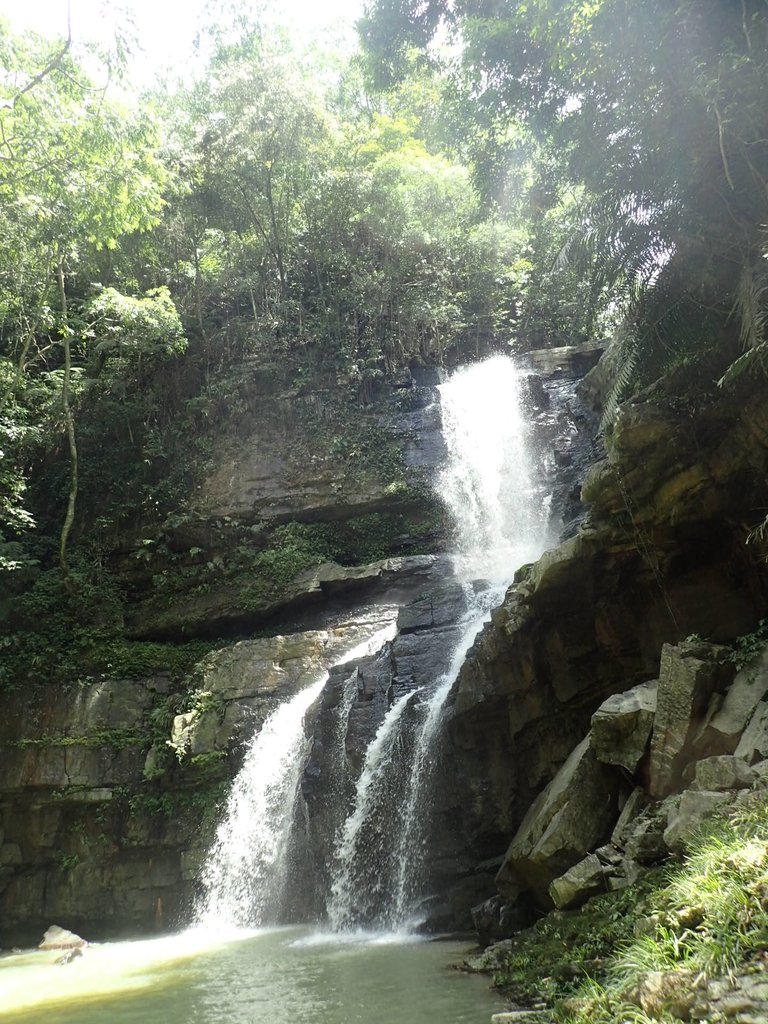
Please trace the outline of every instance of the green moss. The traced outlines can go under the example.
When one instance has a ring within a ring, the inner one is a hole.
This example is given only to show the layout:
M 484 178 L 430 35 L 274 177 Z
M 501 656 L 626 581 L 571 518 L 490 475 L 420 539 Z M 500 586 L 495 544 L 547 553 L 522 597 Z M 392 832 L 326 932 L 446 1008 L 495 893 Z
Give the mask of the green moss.
M 78 735 L 58 735 L 44 734 L 38 737 L 24 738 L 11 742 L 11 746 L 23 749 L 37 747 L 70 747 L 77 746 L 94 748 L 109 747 L 116 749 L 124 749 L 129 747 L 148 748 L 149 740 L 144 730 L 114 728 L 116 729 L 101 729 Z
M 373 512 L 336 522 L 316 523 L 293 522 L 276 527 L 270 539 L 269 547 L 240 558 L 238 564 L 231 569 L 231 576 L 245 576 L 248 580 L 241 593 L 240 603 L 244 610 L 256 611 L 277 604 L 290 590 L 291 584 L 299 574 L 325 562 L 333 561 L 346 566 L 362 565 L 397 555 L 430 553 L 436 549 L 445 533 L 444 513 L 441 505 L 430 494 L 411 488 L 403 488 L 399 495 L 404 507 L 403 511 Z M 222 579 L 219 575 L 216 586 L 221 586 Z
M 39 574 L 31 588 L 16 601 L 13 612 L 18 629 L 0 637 L 0 689 L 11 690 L 41 683 L 85 683 L 102 678 L 145 678 L 162 673 L 181 679 L 214 644 L 194 642 L 181 645 L 128 640 L 122 633 L 122 595 L 114 579 L 101 571 L 95 580 L 90 573 L 79 571 L 73 574 L 71 591 L 64 587 L 58 569 Z M 81 552 L 72 562 L 83 566 Z
M 203 778 L 194 789 L 174 790 L 163 789 L 152 783 L 146 783 L 145 786 L 134 791 L 128 796 L 127 805 L 130 814 L 164 818 L 169 822 L 177 823 L 184 819 L 192 823 L 196 832 L 201 829 L 205 832 L 210 831 L 217 822 L 222 805 L 226 800 L 232 784 L 228 778 Z

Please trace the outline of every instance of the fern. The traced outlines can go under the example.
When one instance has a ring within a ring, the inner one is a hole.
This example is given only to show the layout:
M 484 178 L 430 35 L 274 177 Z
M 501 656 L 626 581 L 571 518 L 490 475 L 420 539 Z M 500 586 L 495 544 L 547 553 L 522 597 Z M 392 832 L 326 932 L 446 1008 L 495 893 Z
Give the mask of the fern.
M 730 364 L 727 370 L 719 379 L 717 383 L 722 387 L 731 384 L 744 374 L 759 371 L 768 374 L 768 340 L 750 348 Z
M 768 291 L 768 277 L 764 269 L 760 272 L 749 262 L 745 262 L 741 274 L 734 307 L 740 319 L 740 341 L 746 350 L 755 349 L 765 343 L 766 329 L 768 322 L 768 307 L 765 302 Z
M 721 344 L 723 329 L 732 317 L 738 318 L 742 354 L 734 360 L 717 383 L 724 387 L 745 373 L 768 372 L 768 264 L 764 253 L 733 251 L 731 263 L 715 257 L 711 239 L 705 240 L 692 224 L 683 232 L 674 200 L 657 201 L 639 192 L 617 200 L 615 196 L 592 202 L 582 210 L 581 224 L 561 249 L 556 260 L 556 268 L 573 267 L 590 281 L 590 299 L 593 309 L 604 294 L 614 295 L 623 312 L 623 322 L 615 337 L 613 385 L 605 401 L 601 425 L 602 430 L 614 420 L 621 402 L 677 365 Z M 687 247 L 679 250 L 673 239 L 685 238 Z
M 765 266 L 766 254 L 763 254 L 761 260 L 756 266 L 746 261 L 743 266 L 733 310 L 738 317 L 740 324 L 739 340 L 745 350 L 728 368 L 717 383 L 722 387 L 730 385 L 744 374 L 757 372 L 768 373 L 768 271 Z

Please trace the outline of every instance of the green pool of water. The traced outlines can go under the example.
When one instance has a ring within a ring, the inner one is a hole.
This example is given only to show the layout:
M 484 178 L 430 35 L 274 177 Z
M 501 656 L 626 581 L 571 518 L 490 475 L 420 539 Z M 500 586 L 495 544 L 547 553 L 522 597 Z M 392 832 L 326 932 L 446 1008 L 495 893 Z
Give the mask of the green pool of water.
M 466 946 L 452 942 L 429 942 L 394 936 L 326 937 L 301 928 L 291 928 L 218 936 L 194 931 L 152 940 L 91 945 L 80 958 L 66 965 L 54 964 L 60 954 L 36 952 L 0 957 L 0 1017 L 4 1023 L 38 1022 L 52 1024 L 249 1024 L 439 1024 L 488 1024 L 491 1014 L 501 1009 L 501 1001 L 489 990 L 487 978 L 468 976 L 451 968 L 466 952 Z

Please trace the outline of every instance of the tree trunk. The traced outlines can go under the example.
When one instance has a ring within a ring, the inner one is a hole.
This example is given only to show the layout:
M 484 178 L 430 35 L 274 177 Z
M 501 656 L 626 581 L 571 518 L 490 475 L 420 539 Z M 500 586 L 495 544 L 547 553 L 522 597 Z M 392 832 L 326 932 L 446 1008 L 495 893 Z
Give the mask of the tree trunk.
M 71 593 L 72 585 L 67 555 L 67 542 L 74 520 L 78 487 L 78 457 L 75 433 L 74 419 L 69 400 L 71 377 L 71 350 L 67 302 L 62 257 L 57 261 L 57 278 L 61 310 L 63 319 L 64 373 L 62 387 L 62 406 L 67 434 L 70 458 L 70 488 L 66 513 L 60 536 L 60 563 L 66 589 Z

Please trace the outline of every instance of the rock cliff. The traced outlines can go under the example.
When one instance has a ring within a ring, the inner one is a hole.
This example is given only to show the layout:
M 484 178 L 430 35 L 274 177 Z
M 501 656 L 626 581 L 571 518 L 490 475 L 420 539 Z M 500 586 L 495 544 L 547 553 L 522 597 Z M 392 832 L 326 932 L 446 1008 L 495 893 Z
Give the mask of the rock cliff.
M 335 821 L 323 796 L 329 777 L 330 716 L 352 671 L 359 691 L 342 746 L 352 774 L 331 784 L 347 788 L 392 697 L 440 668 L 461 602 L 446 584 L 445 522 L 423 488 L 442 451 L 429 388 L 412 379 L 389 390 L 389 412 L 370 410 L 343 430 L 326 397 L 270 395 L 222 440 L 209 477 L 193 506 L 158 535 L 113 556 L 129 591 L 128 628 L 140 638 L 230 635 L 189 673 L 168 671 L 123 679 L 84 679 L 67 689 L 41 683 L 32 694 L 11 694 L 2 733 L 0 871 L 5 941 L 19 942 L 22 925 L 37 933 L 55 916 L 89 936 L 175 924 L 189 912 L 197 871 L 224 793 L 242 757 L 244 740 L 281 696 L 330 665 L 353 640 L 355 619 L 400 614 L 400 635 L 380 657 L 333 672 L 313 719 L 314 745 L 302 786 L 307 812 L 303 864 L 326 865 Z M 431 926 L 467 927 L 472 906 L 502 890 L 501 914 L 508 930 L 528 914 L 526 900 L 509 901 L 527 889 L 541 905 L 551 900 L 548 886 L 585 859 L 580 875 L 605 879 L 598 851 L 635 790 L 660 798 L 674 790 L 687 764 L 687 725 L 646 749 L 654 714 L 648 681 L 660 677 L 660 656 L 694 634 L 721 645 L 753 630 L 768 600 L 765 551 L 748 537 L 768 505 L 768 404 L 763 379 L 744 377 L 730 392 L 717 388 L 711 370 L 684 368 L 623 406 L 600 459 L 587 474 L 580 503 L 575 491 L 596 448 L 576 442 L 591 428 L 589 418 L 551 401 L 562 357 L 557 355 L 547 389 L 536 375 L 528 380 L 529 402 L 553 473 L 563 481 L 553 501 L 566 539 L 519 575 L 473 647 L 451 693 L 440 768 L 433 795 L 434 829 L 426 858 L 434 892 Z M 718 754 L 749 742 L 762 751 L 762 706 L 738 729 L 739 697 L 712 668 L 710 681 L 688 711 L 731 738 Z M 576 802 L 566 813 L 590 832 L 533 863 L 530 851 L 543 848 L 542 804 L 556 816 L 567 806 L 557 779 L 560 770 L 605 794 L 602 812 L 587 822 Z M 294 915 L 318 914 L 328 882 L 323 866 L 296 873 Z M 607 735 L 619 720 L 607 699 L 619 700 L 624 743 L 618 759 L 606 761 Z M 657 849 L 657 830 L 636 841 Z
M 607 698 L 658 675 L 670 645 L 693 635 L 724 643 L 751 632 L 765 612 L 768 590 L 765 550 L 750 534 L 768 504 L 768 404 L 764 377 L 742 379 L 732 391 L 719 389 L 710 368 L 682 369 L 622 406 L 606 445 L 606 456 L 591 468 L 581 493 L 589 512 L 578 533 L 522 572 L 470 652 L 453 691 L 448 731 L 458 784 L 444 794 L 443 813 L 461 823 L 466 845 L 483 872 L 504 866 L 498 882 L 511 898 L 527 888 L 547 905 L 549 881 L 606 839 L 630 787 L 644 784 L 653 797 L 672 792 L 685 765 L 680 758 L 691 722 L 701 725 L 714 693 L 726 693 L 721 670 L 702 668 L 707 677 L 661 742 L 655 739 L 649 762 L 610 772 L 595 753 L 594 715 Z M 574 839 L 574 846 L 531 859 L 530 852 L 545 843 L 542 800 L 553 814 L 569 815 L 590 833 Z M 564 810 L 553 779 L 560 765 L 581 795 L 595 788 L 603 795 L 601 806 L 575 804 Z M 630 730 L 639 729 L 643 703 L 635 690 Z M 591 745 L 583 739 L 594 721 Z

